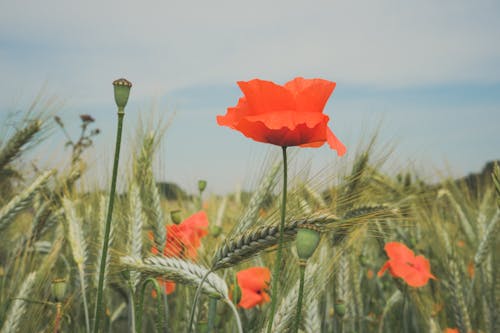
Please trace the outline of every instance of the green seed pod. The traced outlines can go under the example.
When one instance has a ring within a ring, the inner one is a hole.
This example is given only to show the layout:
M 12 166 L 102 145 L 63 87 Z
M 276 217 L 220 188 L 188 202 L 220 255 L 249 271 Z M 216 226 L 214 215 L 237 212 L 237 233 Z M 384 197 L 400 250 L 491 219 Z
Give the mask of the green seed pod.
M 200 192 L 202 192 L 206 189 L 207 183 L 207 181 L 205 180 L 198 180 L 198 188 Z
M 170 216 L 171 218 L 173 223 L 178 225 L 179 224 L 182 222 L 182 218 L 181 211 L 179 210 L 173 210 L 170 212 Z
M 60 301 L 64 300 L 67 288 L 67 283 L 65 278 L 57 278 L 52 280 L 52 286 L 51 284 L 52 294 L 56 302 L 60 302 Z
M 123 78 L 121 78 L 114 81 L 113 82 L 114 90 L 115 102 L 119 109 L 124 109 L 128 101 L 130 90 L 132 86 L 131 82 Z
M 297 232 L 296 241 L 296 246 L 297 252 L 299 259 L 304 260 L 308 260 L 313 254 L 317 247 L 319 243 L 320 238 L 320 234 L 316 227 L 308 225 L 300 227 Z
M 221 234 L 222 230 L 223 229 L 219 226 L 213 225 L 210 227 L 210 232 L 213 237 L 217 237 Z
M 335 313 L 338 317 L 342 318 L 345 316 L 346 312 L 346 306 L 343 300 L 337 300 L 334 305 Z

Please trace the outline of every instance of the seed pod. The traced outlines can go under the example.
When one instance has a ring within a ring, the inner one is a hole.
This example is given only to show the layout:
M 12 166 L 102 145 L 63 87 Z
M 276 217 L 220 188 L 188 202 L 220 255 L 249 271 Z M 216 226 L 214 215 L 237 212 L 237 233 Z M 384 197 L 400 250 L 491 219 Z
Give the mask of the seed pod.
M 206 189 L 207 183 L 207 181 L 205 180 L 198 180 L 198 188 L 200 192 L 202 192 Z
M 315 227 L 311 225 L 305 225 L 298 229 L 296 239 L 296 246 L 297 252 L 299 259 L 304 260 L 308 260 L 312 256 L 316 249 L 319 243 L 320 238 L 320 234 L 319 230 Z
M 170 216 L 173 223 L 179 225 L 182 221 L 181 211 L 179 210 L 173 210 L 170 212 Z
M 123 78 L 121 78 L 114 81 L 113 82 L 114 90 L 115 102 L 119 109 L 124 109 L 128 101 L 130 90 L 132 86 L 131 82 Z
M 60 302 L 60 301 L 64 300 L 66 292 L 67 287 L 67 283 L 65 278 L 57 278 L 52 280 L 52 286 L 51 284 L 52 294 L 56 302 Z

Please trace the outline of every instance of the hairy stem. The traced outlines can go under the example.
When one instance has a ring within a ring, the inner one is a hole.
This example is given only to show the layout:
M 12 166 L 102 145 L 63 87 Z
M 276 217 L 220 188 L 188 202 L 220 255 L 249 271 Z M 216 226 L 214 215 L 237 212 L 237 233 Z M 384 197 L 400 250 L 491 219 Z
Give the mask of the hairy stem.
M 101 257 L 97 295 L 95 315 L 93 332 L 97 333 L 99 329 L 100 317 L 102 311 L 102 307 L 104 284 L 104 280 L 106 265 L 106 261 L 108 250 L 112 215 L 113 211 L 116 187 L 116 182 L 118 170 L 119 158 L 121 142 L 122 127 L 124 114 L 124 108 L 118 108 L 118 120 L 116 142 L 112 178 L 108 210 Z
M 305 261 L 299 263 L 300 276 L 299 289 L 297 305 L 297 309 L 295 319 L 294 333 L 298 333 L 301 319 L 302 303 L 303 299 L 304 281 L 306 264 Z
M 277 253 L 273 271 L 272 283 L 271 294 L 272 292 L 270 318 L 267 330 L 268 333 L 272 333 L 272 327 L 274 316 L 276 309 L 277 300 L 278 296 L 278 284 L 280 274 L 282 257 L 283 245 L 286 210 L 287 186 L 287 162 L 286 147 L 282 147 L 283 161 L 283 189 L 281 211 L 281 217 L 279 233 L 279 240 Z

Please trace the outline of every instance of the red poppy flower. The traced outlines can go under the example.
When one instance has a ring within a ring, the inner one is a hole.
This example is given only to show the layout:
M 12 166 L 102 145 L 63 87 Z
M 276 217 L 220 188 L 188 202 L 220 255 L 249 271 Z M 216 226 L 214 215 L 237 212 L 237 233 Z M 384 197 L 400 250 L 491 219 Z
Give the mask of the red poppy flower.
M 168 257 L 175 257 L 192 259 L 196 259 L 198 249 L 201 245 L 201 239 L 208 234 L 208 219 L 204 211 L 201 211 L 192 215 L 178 225 L 173 224 L 166 227 L 167 231 L 167 239 L 163 254 Z M 169 294 L 175 291 L 175 282 L 166 280 L 159 278 L 158 280 L 164 287 L 167 294 Z M 154 246 L 151 251 L 156 256 L 160 251 Z M 149 232 L 149 236 L 152 241 L 154 241 L 153 234 Z
M 247 309 L 270 301 L 270 297 L 266 292 L 269 287 L 270 277 L 271 275 L 269 269 L 264 267 L 253 267 L 238 272 L 236 275 L 238 284 L 241 290 L 241 299 L 237 306 Z
M 427 284 L 427 283 L 430 278 L 435 279 L 435 277 L 431 274 L 429 261 L 421 255 L 417 256 L 414 255 L 413 251 L 406 247 L 404 244 L 396 242 L 388 242 L 384 248 L 389 258 L 389 259 L 383 266 L 378 273 L 379 278 L 388 268 L 391 276 L 402 278 L 409 285 L 413 287 L 421 287 Z
M 290 146 L 317 147 L 322 146 L 325 142 L 341 156 L 346 152 L 346 148 L 336 137 L 327 125 L 329 117 L 322 113 L 327 102 L 337 83 L 321 79 L 306 79 L 299 77 L 281 86 L 272 82 L 256 79 L 247 82 L 241 81 L 238 84 L 244 95 L 235 107 L 227 108 L 227 114 L 223 116 L 217 116 L 218 125 L 226 126 L 239 131 L 246 136 L 256 141 L 286 147 Z
M 444 332 L 445 333 L 459 333 L 459 330 L 456 328 L 446 328 Z
M 169 256 L 179 257 L 192 259 L 196 259 L 197 255 L 197 250 L 201 244 L 201 239 L 208 234 L 208 219 L 204 211 L 201 211 L 192 215 L 188 218 L 178 225 L 167 225 L 167 239 L 166 246 L 164 250 L 164 255 Z

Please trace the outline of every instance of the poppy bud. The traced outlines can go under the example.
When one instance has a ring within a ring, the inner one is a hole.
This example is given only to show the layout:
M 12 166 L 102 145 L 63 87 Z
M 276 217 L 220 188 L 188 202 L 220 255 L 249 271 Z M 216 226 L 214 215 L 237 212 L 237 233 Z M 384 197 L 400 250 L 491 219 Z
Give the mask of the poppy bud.
M 313 254 L 319 244 L 320 236 L 319 230 L 315 227 L 311 225 L 307 225 L 305 226 L 301 226 L 298 230 L 296 238 L 296 246 L 297 252 L 299 259 L 304 260 L 308 260 Z
M 334 306 L 335 312 L 335 313 L 338 317 L 343 318 L 346 313 L 346 307 L 344 301 L 339 299 L 339 300 L 336 301 Z
M 173 223 L 179 225 L 182 221 L 181 211 L 179 210 L 172 210 L 170 213 L 171 218 Z
M 130 90 L 132 86 L 131 82 L 123 78 L 121 78 L 114 81 L 113 80 L 114 91 L 115 101 L 119 109 L 124 109 L 127 103 L 129 96 Z
M 198 180 L 198 188 L 200 192 L 202 192 L 206 189 L 207 183 L 207 181 L 205 180 Z
M 210 232 L 213 237 L 217 237 L 221 234 L 222 228 L 220 226 L 212 225 L 210 228 Z
M 359 258 L 360 264 L 363 266 L 368 266 L 370 262 L 370 261 L 368 257 L 364 255 L 360 255 Z
M 56 301 L 57 302 L 58 302 L 64 299 L 66 292 L 67 287 L 67 283 L 65 278 L 57 278 L 52 280 L 52 286 L 51 284 L 52 294 L 53 296 Z

